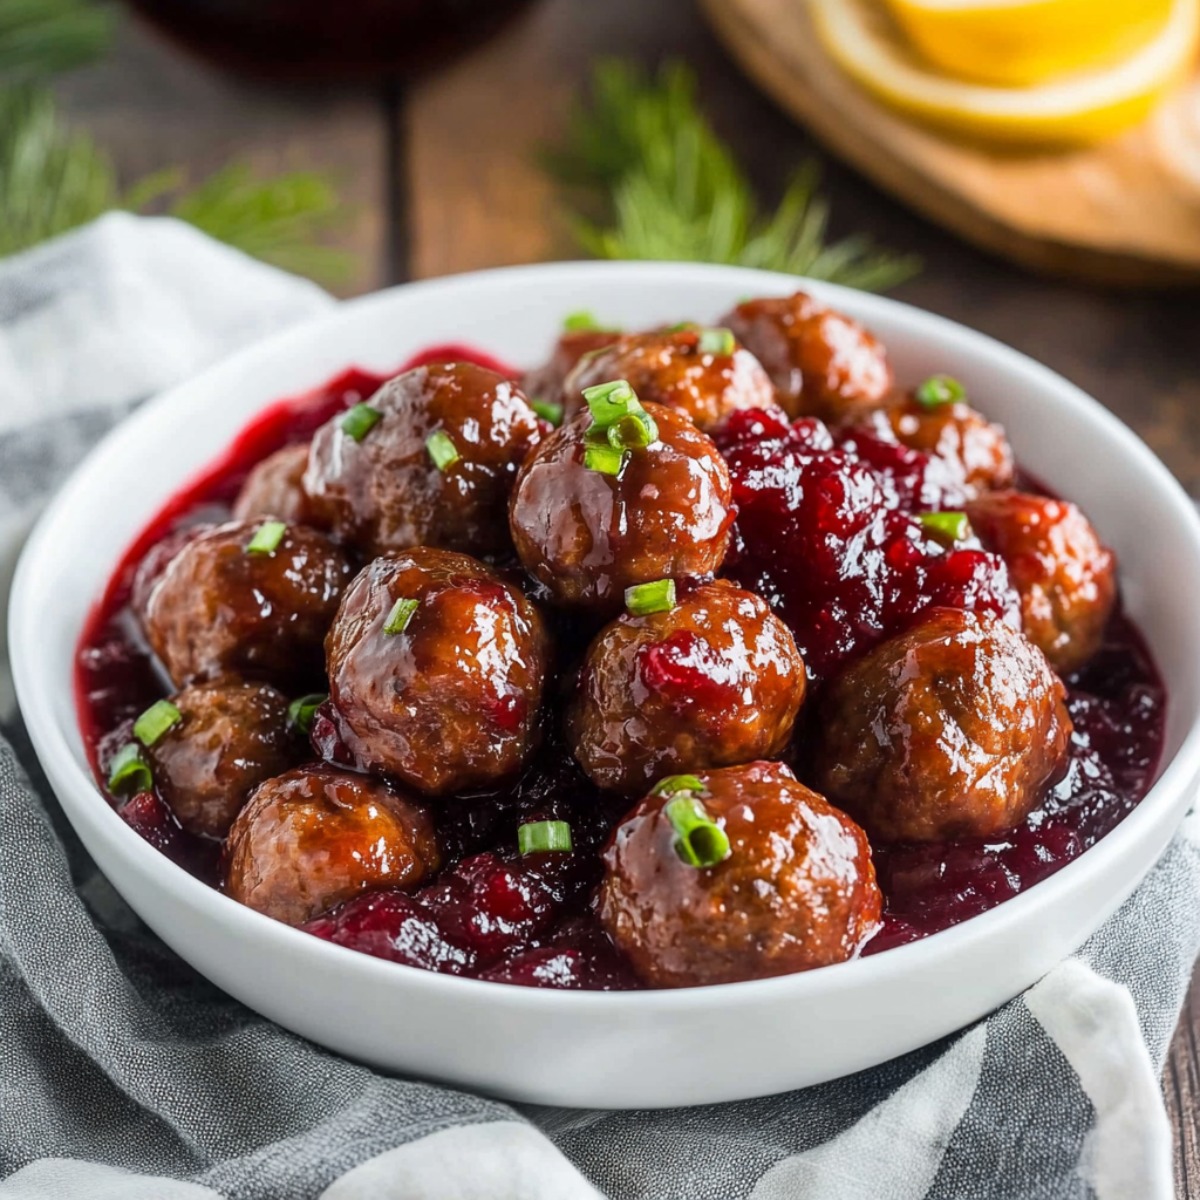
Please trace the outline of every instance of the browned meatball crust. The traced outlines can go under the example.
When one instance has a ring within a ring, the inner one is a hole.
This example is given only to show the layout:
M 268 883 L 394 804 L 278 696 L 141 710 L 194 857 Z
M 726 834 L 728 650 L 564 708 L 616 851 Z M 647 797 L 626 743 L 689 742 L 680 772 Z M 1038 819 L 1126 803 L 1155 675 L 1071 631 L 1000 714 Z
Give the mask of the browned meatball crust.
M 565 332 L 558 340 L 550 357 L 544 364 L 527 372 L 521 380 L 521 388 L 531 400 L 538 400 L 565 405 L 564 385 L 568 376 L 583 357 L 611 345 L 623 335 L 617 330 L 588 329 Z
M 926 408 L 910 394 L 893 400 L 886 407 L 871 414 L 862 422 L 877 435 L 943 460 L 968 490 L 968 494 L 978 494 L 992 489 L 1009 487 L 1014 479 L 1014 457 L 1004 429 L 961 401 Z
M 412 889 L 441 865 L 432 821 L 423 807 L 382 781 L 322 764 L 298 768 L 261 784 L 236 818 L 226 842 L 227 894 L 249 907 L 291 925 L 299 925 L 335 905 L 373 888 Z
M 381 417 L 358 440 L 344 428 L 344 413 L 327 422 L 314 436 L 304 483 L 314 514 L 339 537 L 371 556 L 428 544 L 479 554 L 498 554 L 509 547 L 505 506 L 519 467 L 540 439 L 543 426 L 517 385 L 495 372 L 468 362 L 420 366 L 389 381 L 366 403 Z M 454 460 L 438 465 L 428 442 L 432 436 Z
M 816 784 L 881 842 L 928 842 L 960 837 L 995 837 L 1021 824 L 1065 766 L 1072 727 L 1066 708 L 1064 687 L 1035 645 L 997 618 L 953 609 L 936 609 L 903 634 L 881 644 L 832 681 L 824 700 L 814 762 Z
M 263 523 L 253 521 L 223 524 L 192 537 L 171 560 L 150 589 L 140 617 L 150 645 L 177 686 L 230 673 L 274 681 L 304 680 L 320 673 L 322 641 L 353 570 L 344 553 L 323 534 L 301 525 L 288 525 L 274 550 L 260 554 L 247 549 Z
M 722 827 L 731 847 L 727 858 L 711 867 L 690 866 L 676 850 L 678 834 L 667 813 L 673 796 L 649 795 L 617 826 L 604 853 L 605 874 L 599 893 L 599 919 L 642 981 L 652 987 L 699 986 L 787 974 L 843 961 L 853 956 L 878 927 L 882 905 L 866 834 L 848 817 L 798 781 L 783 764 L 762 762 L 697 774 L 703 790 L 696 794 L 708 816 Z
M 725 332 L 690 329 L 623 336 L 614 344 L 582 359 L 566 379 L 562 391 L 568 417 L 583 407 L 582 389 L 614 379 L 627 379 L 641 400 L 661 404 L 688 414 L 701 430 L 715 429 L 733 410 L 777 408 L 774 387 L 760 364 L 749 351 L 735 344 L 728 349 L 706 350 L 704 334 Z
M 375 561 L 362 572 L 347 591 L 326 643 L 331 695 L 340 732 L 358 760 L 426 794 L 439 795 L 495 781 L 519 771 L 536 749 L 540 707 L 550 650 L 543 621 L 531 601 L 477 561 L 449 551 L 421 548 Z M 399 600 L 417 602 L 403 630 L 393 633 L 384 631 Z
M 561 604 L 610 614 L 619 611 L 627 587 L 668 577 L 706 576 L 717 572 L 725 556 L 734 517 L 729 471 L 713 443 L 685 414 L 652 403 L 645 406 L 657 424 L 659 440 L 647 448 L 627 453 L 619 475 L 607 475 L 584 466 L 590 415 L 586 409 L 549 437 L 521 470 L 509 511 L 512 537 L 522 564 Z
M 1098 649 L 1117 599 L 1115 555 L 1101 542 L 1093 526 L 1074 504 L 1012 490 L 985 495 L 966 506 L 970 521 L 982 544 L 1005 559 L 1011 581 L 1020 595 L 1023 632 L 1063 675 L 1082 667 Z
M 293 523 L 308 523 L 312 518 L 303 484 L 303 477 L 307 467 L 309 449 L 307 443 L 285 447 L 266 457 L 256 464 L 247 477 L 233 506 L 233 517 L 239 521 L 272 516 Z
M 805 693 L 805 667 L 791 634 L 761 598 L 724 580 L 686 591 L 672 610 L 644 616 L 622 615 L 600 633 L 591 645 L 566 722 L 574 755 L 598 787 L 640 796 L 663 775 L 748 762 L 778 755 L 787 745 Z
M 893 377 L 883 345 L 868 331 L 852 319 L 799 292 L 790 297 L 754 299 L 741 303 L 722 321 L 760 362 L 777 388 L 779 400 L 790 416 L 815 416 L 834 424 L 881 405 L 892 389 Z
M 295 762 L 302 748 L 297 732 L 289 724 L 287 698 L 270 686 L 231 680 L 189 687 L 171 698 L 181 717 L 146 749 L 157 790 L 184 829 L 192 833 L 218 839 L 224 838 L 251 790 L 269 778 L 283 773 Z

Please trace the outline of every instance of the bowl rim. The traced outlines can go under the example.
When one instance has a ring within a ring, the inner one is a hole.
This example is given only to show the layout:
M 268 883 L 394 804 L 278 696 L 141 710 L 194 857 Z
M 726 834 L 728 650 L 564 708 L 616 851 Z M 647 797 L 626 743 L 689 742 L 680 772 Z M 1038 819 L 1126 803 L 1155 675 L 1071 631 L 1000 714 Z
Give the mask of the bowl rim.
M 9 642 L 17 700 L 38 758 L 71 822 L 75 805 L 84 820 L 107 813 L 95 827 L 158 886 L 228 931 L 252 940 L 278 938 L 280 947 L 386 987 L 426 989 L 431 996 L 476 994 L 490 1003 L 556 1011 L 568 1005 L 573 1015 L 609 1014 L 633 1007 L 669 1012 L 731 1004 L 744 1006 L 881 985 L 890 977 L 920 972 L 953 958 L 959 945 L 988 938 L 1081 885 L 1086 875 L 1101 875 L 1143 828 L 1153 826 L 1186 786 L 1200 774 L 1200 703 L 1175 754 L 1163 763 L 1148 793 L 1117 826 L 1081 855 L 1023 892 L 935 934 L 875 954 L 808 971 L 760 979 L 685 988 L 615 992 L 530 988 L 444 974 L 379 958 L 325 941 L 248 908 L 191 875 L 145 841 L 119 817 L 72 748 L 52 709 L 53 682 L 39 666 L 35 583 L 41 563 L 52 555 L 52 535 L 77 498 L 137 434 L 148 415 L 188 402 L 187 393 L 213 389 L 257 360 L 269 360 L 314 336 L 327 339 L 365 313 L 394 304 L 399 296 L 421 296 L 528 278 L 578 280 L 594 274 L 628 279 L 675 277 L 682 292 L 690 281 L 729 283 L 730 290 L 762 287 L 767 295 L 806 290 L 836 306 L 845 306 L 866 325 L 885 315 L 948 343 L 980 360 L 982 370 L 997 359 L 1055 397 L 1079 419 L 1100 425 L 1152 482 L 1156 503 L 1171 511 L 1187 534 L 1187 549 L 1200 565 L 1200 516 L 1177 480 L 1132 430 L 1078 386 L 1032 358 L 986 334 L 904 302 L 790 274 L 711 264 L 573 261 L 495 268 L 406 283 L 350 300 L 244 348 L 154 396 L 116 425 L 79 463 L 40 516 L 19 557 L 9 605 Z

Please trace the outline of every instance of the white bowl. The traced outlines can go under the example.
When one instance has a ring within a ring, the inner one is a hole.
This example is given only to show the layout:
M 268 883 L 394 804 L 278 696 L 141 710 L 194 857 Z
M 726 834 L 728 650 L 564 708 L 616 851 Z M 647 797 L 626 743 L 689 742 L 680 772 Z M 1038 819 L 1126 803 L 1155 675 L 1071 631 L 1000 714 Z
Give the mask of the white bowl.
M 1191 799 L 1200 764 L 1200 625 L 1193 606 L 1200 589 L 1200 524 L 1186 496 L 1142 442 L 1068 381 L 985 336 L 893 301 L 775 274 L 678 264 L 561 264 L 502 270 L 410 285 L 354 302 L 236 356 L 149 403 L 97 447 L 45 514 L 21 558 L 11 605 L 11 646 L 19 700 L 40 760 L 73 826 L 105 874 L 150 927 L 199 971 L 245 1004 L 318 1043 L 378 1067 L 433 1078 L 521 1100 L 574 1106 L 647 1107 L 726 1101 L 809 1085 L 865 1068 L 949 1034 L 1019 993 L 1075 948 L 1120 904 L 1160 855 Z M 965 380 L 978 407 L 1006 424 L 1022 464 L 1083 506 L 1120 555 L 1125 602 L 1148 638 L 1170 691 L 1164 768 L 1148 796 L 1110 835 L 1058 873 L 997 908 L 920 942 L 807 974 L 697 989 L 619 994 L 542 991 L 455 978 L 388 963 L 338 947 L 274 922 L 206 887 L 155 851 L 114 814 L 91 778 L 76 718 L 72 684 L 74 650 L 86 615 L 122 552 L 155 511 L 267 402 L 320 384 L 351 363 L 385 371 L 430 342 L 464 340 L 523 365 L 545 355 L 565 313 L 585 307 L 626 327 L 716 317 L 745 295 L 787 293 L 803 285 L 868 324 L 888 345 L 901 382 L 942 370 Z

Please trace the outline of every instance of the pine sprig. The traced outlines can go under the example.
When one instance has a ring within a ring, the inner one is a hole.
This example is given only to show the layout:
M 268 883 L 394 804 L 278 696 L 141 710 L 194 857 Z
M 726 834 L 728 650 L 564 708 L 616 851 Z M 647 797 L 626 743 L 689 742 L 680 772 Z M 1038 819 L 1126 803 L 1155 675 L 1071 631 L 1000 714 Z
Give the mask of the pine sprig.
M 99 57 L 110 44 L 114 21 L 113 9 L 94 0 L 0 0 L 0 73 L 10 79 L 30 79 L 78 67 Z
M 333 182 L 321 174 L 300 171 L 262 179 L 240 164 L 225 167 L 191 190 L 181 171 L 167 170 L 143 178 L 122 190 L 112 160 L 88 135 L 68 129 L 59 118 L 51 94 L 33 86 L 0 88 L 0 257 L 11 254 L 80 225 L 112 209 L 167 212 L 260 259 L 331 284 L 346 279 L 355 261 L 350 255 L 319 243 L 342 216 Z
M 817 191 L 817 164 L 808 162 L 794 176 L 775 212 L 764 214 L 742 169 L 698 109 L 694 76 L 683 64 L 666 64 L 655 78 L 628 64 L 613 60 L 596 67 L 588 103 L 576 106 L 563 147 L 546 155 L 549 170 L 585 200 L 571 215 L 571 227 L 582 248 L 601 258 L 713 262 L 764 268 L 813 277 L 868 290 L 885 290 L 914 275 L 920 266 L 915 258 L 875 249 L 865 236 L 829 241 L 829 204 Z

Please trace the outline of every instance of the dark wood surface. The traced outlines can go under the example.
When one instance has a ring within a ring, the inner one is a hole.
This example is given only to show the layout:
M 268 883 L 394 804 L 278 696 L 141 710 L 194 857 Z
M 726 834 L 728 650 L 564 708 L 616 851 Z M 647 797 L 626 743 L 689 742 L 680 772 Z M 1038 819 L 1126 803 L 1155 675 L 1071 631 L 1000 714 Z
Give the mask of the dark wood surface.
M 787 175 L 816 149 L 806 135 L 756 92 L 725 56 L 688 0 L 540 0 L 491 43 L 421 81 L 354 89 L 282 90 L 241 82 L 187 58 L 155 35 L 128 24 L 110 61 L 69 78 L 60 91 L 71 118 L 101 135 L 127 177 L 168 165 L 185 165 L 197 180 L 233 157 L 267 169 L 318 165 L 341 178 L 347 213 L 340 241 L 358 255 L 358 270 L 344 289 L 349 295 L 410 278 L 574 254 L 555 194 L 536 164 L 537 148 L 562 130 L 570 97 L 598 57 L 617 54 L 652 62 L 683 56 L 699 71 L 703 101 L 719 131 L 732 143 L 765 198 L 776 197 Z M 1157 294 L 1108 292 L 1040 279 L 963 245 L 834 162 L 827 162 L 824 181 L 833 203 L 835 232 L 867 231 L 883 244 L 923 256 L 923 274 L 896 292 L 899 297 L 984 330 L 1050 365 L 1096 396 L 1136 429 L 1194 494 L 1200 494 L 1200 298 L 1194 293 Z M 1176 1132 L 1178 1194 L 1200 1199 L 1200 991 L 1195 984 L 1164 1075 L 1164 1095 Z

